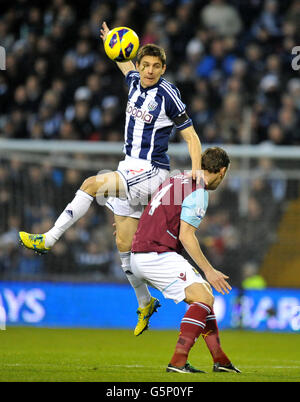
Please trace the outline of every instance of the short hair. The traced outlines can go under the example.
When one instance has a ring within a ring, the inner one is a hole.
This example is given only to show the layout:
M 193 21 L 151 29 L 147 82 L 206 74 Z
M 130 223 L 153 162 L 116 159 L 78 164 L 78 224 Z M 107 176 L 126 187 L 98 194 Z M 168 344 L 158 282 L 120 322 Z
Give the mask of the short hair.
M 161 47 L 155 44 L 146 44 L 139 48 L 137 55 L 137 62 L 139 65 L 141 61 L 144 56 L 152 56 L 157 57 L 161 60 L 162 64 L 162 66 L 166 65 L 166 57 L 165 50 Z
M 210 147 L 212 148 L 208 148 L 203 152 L 201 165 L 203 170 L 207 170 L 210 173 L 215 173 L 219 172 L 221 168 L 225 167 L 227 169 L 230 163 L 230 160 L 228 155 L 224 149 L 217 147 Z

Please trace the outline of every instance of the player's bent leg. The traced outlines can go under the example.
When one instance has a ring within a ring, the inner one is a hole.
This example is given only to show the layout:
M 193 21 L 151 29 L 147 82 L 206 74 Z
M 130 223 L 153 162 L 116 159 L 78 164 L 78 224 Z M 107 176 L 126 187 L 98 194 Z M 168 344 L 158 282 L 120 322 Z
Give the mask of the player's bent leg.
M 138 226 L 139 219 L 126 216 L 115 215 L 114 214 L 114 218 L 116 226 L 116 244 L 119 252 L 126 252 L 131 251 L 131 247 L 133 238 Z
M 85 215 L 94 199 L 95 196 L 100 196 L 105 197 L 118 195 L 122 196 L 126 195 L 125 187 L 118 173 L 114 172 L 110 172 L 102 175 L 92 176 L 85 180 L 73 199 L 66 207 L 56 221 L 53 227 L 47 232 L 43 234 L 33 234 L 25 232 L 19 232 L 19 240 L 22 245 L 40 254 L 46 254 L 64 233 L 68 229 L 82 217 Z
M 196 310 L 193 314 L 192 310 L 189 314 L 190 309 L 201 306 L 203 311 L 207 310 L 205 319 L 199 320 L 197 324 L 203 328 L 199 331 L 207 346 L 213 358 L 213 372 L 240 373 L 240 370 L 234 366 L 223 350 L 221 346 L 217 322 L 215 314 L 213 309 L 214 299 L 211 287 L 208 282 L 202 284 L 196 282 L 185 289 L 186 297 L 185 301 L 192 306 L 185 315 L 189 315 L 186 319 L 181 322 L 191 323 L 195 320 L 200 317 Z
M 138 321 L 134 331 L 134 335 L 137 336 L 141 335 L 149 326 L 149 321 L 151 317 L 160 305 L 159 300 L 151 296 L 147 286 L 141 279 L 136 277 L 132 272 L 130 259 L 131 253 L 131 246 L 133 237 L 137 229 L 139 219 L 126 216 L 115 215 L 116 231 L 116 244 L 119 251 L 121 262 L 121 266 L 127 278 L 134 290 L 138 301 L 139 306 L 137 310 L 138 317 Z
M 222 349 L 220 339 L 218 327 L 216 317 L 212 307 L 210 314 L 206 318 L 206 327 L 201 335 L 207 346 L 211 354 L 213 361 L 213 372 L 236 373 L 240 373 L 240 370 L 234 366 L 228 357 Z
M 109 172 L 107 173 L 99 174 L 95 176 L 91 176 L 84 181 L 80 189 L 93 197 L 106 197 L 104 198 L 111 197 L 126 197 L 126 191 L 125 186 L 118 173 L 116 172 Z
M 27 248 L 32 250 L 40 254 L 44 254 L 48 252 L 51 248 L 59 239 L 68 228 L 70 227 L 87 212 L 90 206 L 94 199 L 92 196 L 81 190 L 78 190 L 73 200 L 66 207 L 55 222 L 53 227 L 47 232 L 43 234 L 33 234 L 25 232 L 19 232 L 19 237 L 20 243 Z
M 204 283 L 194 282 L 185 288 L 185 301 L 190 305 L 181 322 L 179 336 L 174 353 L 167 369 L 168 372 L 171 365 L 173 369 L 172 371 L 180 370 L 177 372 L 183 372 L 184 368 L 187 363 L 188 356 L 191 349 L 200 335 L 202 334 L 205 329 L 207 316 L 211 313 L 211 309 L 213 304 L 213 296 L 209 289 Z
M 53 227 L 47 232 L 43 234 L 34 234 L 23 232 L 19 232 L 19 240 L 25 247 L 41 254 L 47 253 L 51 248 L 59 239 L 64 233 L 70 227 L 87 212 L 90 206 L 94 199 L 91 195 L 81 190 L 78 190 L 74 198 L 66 207 L 55 222 Z

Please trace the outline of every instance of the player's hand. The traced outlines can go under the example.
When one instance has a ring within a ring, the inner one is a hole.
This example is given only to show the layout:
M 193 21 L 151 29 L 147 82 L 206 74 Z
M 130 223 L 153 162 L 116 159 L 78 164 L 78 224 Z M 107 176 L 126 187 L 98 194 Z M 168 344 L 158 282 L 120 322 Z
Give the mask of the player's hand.
M 109 29 L 105 21 L 102 24 L 102 28 L 100 30 L 100 37 L 103 41 L 104 42 L 106 38 L 109 31 Z
M 195 179 L 198 186 L 199 185 L 202 179 L 205 185 L 205 186 L 209 183 L 205 180 L 204 175 L 204 171 L 202 170 L 198 170 L 194 169 L 187 173 L 188 178 L 189 177 L 192 177 L 194 181 Z
M 232 289 L 228 282 L 225 280 L 229 278 L 229 277 L 218 270 L 212 269 L 206 274 L 206 278 L 211 285 L 215 288 L 215 290 L 224 295 L 225 293 L 228 294 L 231 289 Z
M 112 225 L 114 228 L 113 236 L 115 237 L 116 235 L 116 223 L 113 223 Z

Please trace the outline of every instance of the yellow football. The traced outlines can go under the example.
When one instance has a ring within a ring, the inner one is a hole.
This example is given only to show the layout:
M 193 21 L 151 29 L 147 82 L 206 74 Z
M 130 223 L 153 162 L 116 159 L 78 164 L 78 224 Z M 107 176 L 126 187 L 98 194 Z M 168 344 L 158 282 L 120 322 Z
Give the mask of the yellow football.
M 131 60 L 135 57 L 139 47 L 139 40 L 138 36 L 131 28 L 125 27 L 118 27 L 109 31 L 105 40 L 104 45 L 105 52 L 110 59 L 117 62 L 123 62 Z

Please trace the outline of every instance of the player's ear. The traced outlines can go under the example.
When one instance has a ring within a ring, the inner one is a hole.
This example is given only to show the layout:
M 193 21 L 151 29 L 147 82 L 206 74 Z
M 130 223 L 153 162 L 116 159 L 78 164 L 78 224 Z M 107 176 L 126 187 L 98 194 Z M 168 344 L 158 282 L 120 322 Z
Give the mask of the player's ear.
M 163 75 L 165 73 L 166 69 L 166 65 L 167 64 L 163 65 L 162 70 L 162 74 L 160 75 Z
M 220 174 L 222 178 L 224 178 L 226 173 L 227 169 L 226 167 L 222 167 L 220 170 Z

